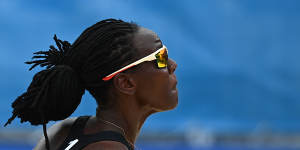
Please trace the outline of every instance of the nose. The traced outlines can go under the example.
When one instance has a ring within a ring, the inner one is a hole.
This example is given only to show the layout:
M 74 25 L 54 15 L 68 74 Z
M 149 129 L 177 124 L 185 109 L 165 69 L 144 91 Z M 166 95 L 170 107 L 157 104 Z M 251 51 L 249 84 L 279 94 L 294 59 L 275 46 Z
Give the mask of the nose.
M 176 62 L 172 59 L 169 58 L 168 61 L 168 68 L 169 74 L 173 74 L 175 71 L 177 67 L 177 66 Z

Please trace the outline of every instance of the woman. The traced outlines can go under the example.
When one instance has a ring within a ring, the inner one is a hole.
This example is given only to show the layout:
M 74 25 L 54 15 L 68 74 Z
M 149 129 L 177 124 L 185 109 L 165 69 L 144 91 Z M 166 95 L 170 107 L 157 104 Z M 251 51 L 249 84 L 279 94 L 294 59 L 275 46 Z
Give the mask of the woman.
M 113 19 L 109 19 L 98 22 L 84 31 L 72 45 L 66 41 L 62 41 L 53 36 L 58 49 L 51 45 L 49 51 L 42 51 L 36 52 L 33 58 L 41 60 L 30 61 L 25 63 L 34 65 L 29 70 L 38 65 L 47 67 L 36 74 L 26 92 L 17 98 L 12 105 L 13 109 L 13 115 L 5 125 L 9 124 L 15 117 L 21 118 L 21 122 L 29 121 L 33 125 L 43 124 L 45 138 L 42 138 L 35 148 L 35 150 L 45 149 L 58 150 L 77 150 L 81 149 L 86 150 L 94 149 L 105 150 L 132 150 L 141 128 L 148 116 L 156 112 L 170 110 L 176 107 L 178 100 L 175 71 L 177 64 L 172 59 L 168 59 L 167 49 L 155 33 L 145 28 L 139 26 L 135 24 Z M 98 105 L 95 116 L 83 116 L 75 118 L 68 118 L 75 110 L 79 104 L 86 88 L 96 100 Z M 52 126 L 47 135 L 46 128 L 46 124 L 52 120 L 64 120 Z

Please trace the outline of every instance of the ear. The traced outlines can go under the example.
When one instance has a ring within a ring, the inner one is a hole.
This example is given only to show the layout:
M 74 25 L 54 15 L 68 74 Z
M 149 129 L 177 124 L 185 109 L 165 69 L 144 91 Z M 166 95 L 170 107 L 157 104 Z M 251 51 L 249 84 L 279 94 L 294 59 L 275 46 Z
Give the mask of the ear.
M 116 89 L 121 93 L 128 95 L 132 95 L 135 94 L 136 90 L 136 83 L 132 76 L 129 74 L 124 73 L 120 73 L 116 75 L 115 76 L 113 79 L 113 84 Z

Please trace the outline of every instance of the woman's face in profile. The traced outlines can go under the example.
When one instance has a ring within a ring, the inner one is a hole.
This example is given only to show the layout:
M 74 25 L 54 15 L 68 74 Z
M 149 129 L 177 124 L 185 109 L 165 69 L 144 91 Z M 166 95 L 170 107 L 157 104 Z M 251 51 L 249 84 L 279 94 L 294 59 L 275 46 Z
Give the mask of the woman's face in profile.
M 155 61 L 147 62 L 140 64 L 135 73 L 135 77 L 137 80 L 137 87 L 136 91 L 137 97 L 141 100 L 140 104 L 148 106 L 155 111 L 163 111 L 172 109 L 176 107 L 178 103 L 178 95 L 176 86 L 177 82 L 174 72 L 177 66 L 176 62 L 169 58 L 168 63 L 168 67 L 164 68 L 158 68 Z M 135 57 L 139 59 L 144 57 L 154 52 L 163 46 L 161 41 L 155 33 L 148 29 L 140 27 L 136 33 L 134 34 L 133 43 L 138 52 L 137 57 Z

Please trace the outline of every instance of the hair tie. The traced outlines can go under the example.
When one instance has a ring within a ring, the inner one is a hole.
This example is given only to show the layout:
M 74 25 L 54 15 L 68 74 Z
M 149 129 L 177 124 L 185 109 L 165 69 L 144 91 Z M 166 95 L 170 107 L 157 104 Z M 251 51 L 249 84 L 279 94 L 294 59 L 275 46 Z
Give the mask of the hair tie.
M 51 68 L 51 67 L 64 64 L 65 54 L 70 50 L 71 46 L 71 44 L 67 41 L 62 41 L 55 36 L 57 35 L 54 35 L 54 39 L 58 48 L 57 50 L 53 45 L 50 45 L 50 49 L 47 51 L 39 51 L 32 54 L 37 54 L 31 58 L 33 59 L 37 59 L 42 58 L 41 60 L 36 60 L 24 62 L 27 64 L 33 64 L 29 70 L 31 70 L 35 67 L 39 65 L 42 67 L 46 66 L 47 69 Z

